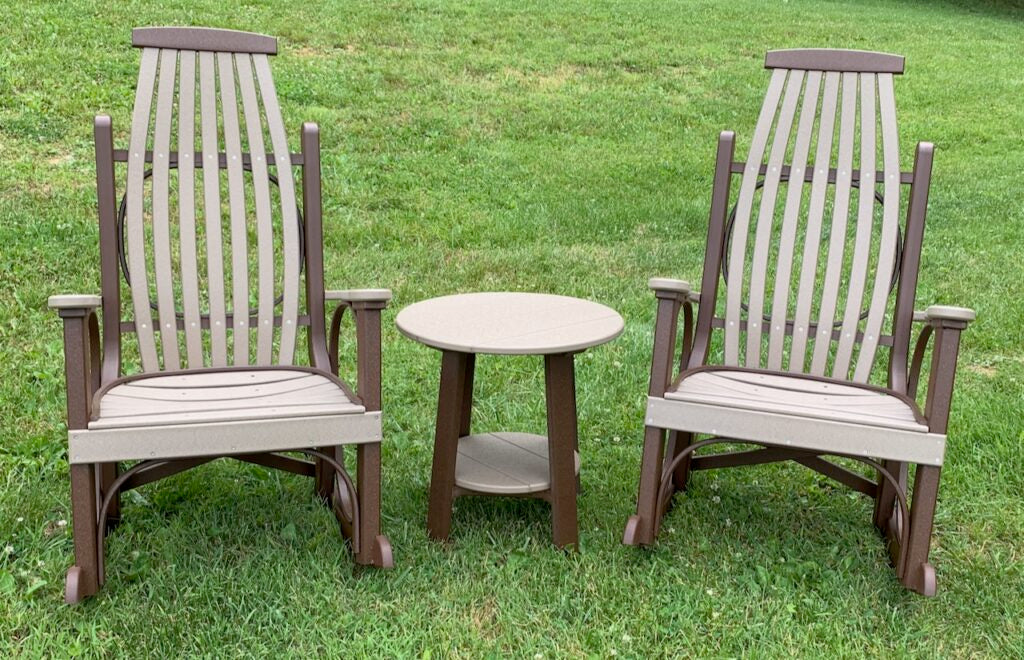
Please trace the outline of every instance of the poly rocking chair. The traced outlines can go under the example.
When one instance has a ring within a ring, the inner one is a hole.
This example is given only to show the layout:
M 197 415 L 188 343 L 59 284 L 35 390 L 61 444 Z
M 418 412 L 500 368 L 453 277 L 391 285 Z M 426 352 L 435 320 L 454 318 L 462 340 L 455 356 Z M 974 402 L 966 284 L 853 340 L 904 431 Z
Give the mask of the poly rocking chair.
M 145 28 L 133 30 L 133 45 L 143 49 L 128 150 L 114 150 L 110 117 L 97 116 L 95 128 L 102 295 L 53 296 L 49 302 L 63 317 L 75 562 L 67 574 L 65 598 L 70 604 L 94 594 L 104 581 L 104 536 L 119 518 L 119 492 L 170 476 L 223 456 L 313 477 L 317 494 L 332 506 L 359 564 L 392 566 L 390 545 L 380 533 L 380 314 L 390 298 L 388 290 L 324 291 L 318 126 L 303 124 L 300 153 L 290 153 L 267 57 L 277 51 L 276 39 L 264 35 L 200 28 Z M 349 307 L 356 317 L 358 395 L 337 377 L 337 349 L 341 315 Z M 139 373 L 124 375 L 121 334 L 136 335 Z M 357 444 L 357 486 L 345 472 L 343 446 Z M 295 365 L 299 326 L 307 327 L 309 366 Z M 116 162 L 127 163 L 125 190 L 119 209 L 115 189 Z M 302 214 L 296 205 L 294 166 L 302 171 Z M 325 320 L 325 301 L 338 301 L 328 336 Z M 123 320 L 121 272 L 130 302 Z M 304 460 L 280 452 L 300 452 L 313 460 Z M 96 308 L 102 309 L 102 341 Z
M 879 53 L 830 50 L 769 51 L 765 67 L 774 70 L 745 163 L 734 161 L 734 133 L 720 134 L 701 291 L 695 293 L 685 281 L 655 278 L 650 283 L 658 302 L 637 511 L 626 524 L 624 544 L 651 545 L 674 492 L 685 488 L 690 471 L 793 460 L 874 498 L 874 523 L 887 538 L 898 578 L 908 588 L 927 595 L 935 594 L 935 575 L 928 556 L 961 332 L 975 316 L 970 309 L 934 306 L 923 313 L 913 312 L 930 180 L 933 145 L 919 143 L 912 172 L 900 172 L 892 75 L 903 73 L 903 57 Z M 877 482 L 822 458 L 822 454 L 853 458 L 876 470 Z M 914 400 L 929 339 L 934 341 L 924 410 Z M 881 345 L 888 349 L 887 387 L 868 384 Z M 704 455 L 694 453 L 707 445 L 723 442 L 753 444 L 759 449 Z M 684 325 L 679 375 L 672 377 L 679 312 Z M 721 330 L 724 357 L 713 364 L 710 342 L 715 330 Z M 740 175 L 739 193 L 730 213 L 730 179 Z M 913 322 L 923 322 L 912 357 L 909 352 Z M 901 186 L 908 185 L 905 223 L 900 223 Z M 911 495 L 908 491 L 908 464 L 917 464 Z M 726 290 L 723 302 L 717 293 L 720 273 Z M 881 168 L 875 162 L 880 146 Z

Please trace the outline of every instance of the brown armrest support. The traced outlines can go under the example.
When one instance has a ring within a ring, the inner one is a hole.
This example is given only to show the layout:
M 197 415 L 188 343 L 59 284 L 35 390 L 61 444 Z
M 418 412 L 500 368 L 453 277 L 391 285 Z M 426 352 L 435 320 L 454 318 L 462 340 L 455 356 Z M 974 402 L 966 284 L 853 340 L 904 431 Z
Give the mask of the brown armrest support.
M 328 349 L 332 370 L 336 375 L 338 371 L 338 342 L 341 322 L 346 309 L 351 308 L 355 317 L 357 354 L 357 393 L 367 411 L 381 410 L 381 311 L 386 308 L 392 293 L 386 289 L 366 289 L 367 290 L 331 291 L 326 293 L 326 299 L 339 301 L 333 313 L 329 335 Z
M 924 411 L 931 432 L 945 433 L 947 428 L 959 351 L 960 334 L 975 317 L 975 312 L 967 308 L 944 306 L 931 306 L 923 312 L 915 312 L 915 320 L 927 323 L 919 334 L 912 359 L 908 383 L 908 393 L 913 399 L 916 395 L 924 354 L 930 338 L 934 336 L 929 378 Z
M 692 346 L 693 334 L 693 314 L 692 303 L 699 300 L 699 293 L 692 291 L 690 284 L 684 281 L 666 278 L 651 278 L 648 283 L 658 300 L 658 308 L 655 328 L 651 378 L 649 392 L 650 396 L 663 396 L 671 383 L 679 314 L 683 310 L 684 322 L 684 333 L 680 361 L 681 367 L 687 363 Z
M 98 319 L 95 312 L 101 305 L 101 297 L 94 295 L 59 295 L 48 298 L 48 306 L 57 310 L 63 321 L 67 407 L 67 425 L 69 429 L 82 429 L 87 427 L 90 418 L 92 395 L 99 388 L 100 370 L 100 340 Z

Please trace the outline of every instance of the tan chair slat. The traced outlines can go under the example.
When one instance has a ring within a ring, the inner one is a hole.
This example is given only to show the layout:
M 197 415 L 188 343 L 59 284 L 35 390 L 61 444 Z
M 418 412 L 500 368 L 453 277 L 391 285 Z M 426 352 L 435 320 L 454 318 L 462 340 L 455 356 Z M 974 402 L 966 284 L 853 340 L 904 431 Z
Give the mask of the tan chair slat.
M 795 112 L 804 78 L 804 71 L 795 71 L 790 73 L 770 152 L 764 177 L 755 235 L 754 251 L 752 256 L 750 285 L 748 296 L 746 365 L 751 366 L 760 366 L 766 279 L 770 247 L 775 217 L 775 209 L 783 164 L 789 144 Z
M 163 370 L 180 369 L 176 316 L 176 307 L 173 288 L 174 276 L 171 259 L 171 245 L 169 211 L 170 196 L 169 183 L 170 134 L 175 93 L 177 50 L 162 50 L 160 56 L 159 79 L 157 90 L 153 148 L 154 155 L 152 167 L 152 201 L 153 245 L 159 328 L 163 358 Z
M 727 292 L 724 358 L 727 365 L 734 366 L 739 364 L 740 313 L 743 300 L 743 288 L 746 246 L 760 163 L 763 158 L 769 134 L 782 94 L 787 72 L 781 69 L 773 71 L 772 76 L 753 136 L 747 160 L 747 169 L 743 176 L 736 208 L 736 217 L 733 229 L 729 259 L 730 268 L 726 284 Z
M 769 335 L 767 368 L 781 370 L 784 352 L 790 288 L 800 209 L 803 193 L 805 172 L 819 96 L 822 72 L 812 71 L 807 74 L 802 106 L 800 112 L 786 197 L 776 269 Z
M 190 415 L 187 421 L 166 425 L 163 420 L 154 420 L 147 425 L 146 433 L 140 434 L 133 422 L 120 428 L 77 430 L 69 432 L 69 460 L 74 464 L 150 459 L 156 456 L 171 458 L 277 451 L 322 446 L 380 442 L 380 412 L 362 413 L 348 411 L 344 414 L 320 414 L 319 410 L 311 414 L 293 409 L 279 411 L 269 409 L 252 412 L 251 418 L 242 413 L 234 416 L 242 419 L 222 419 L 225 413 L 211 413 L 212 420 L 204 420 L 198 415 Z
M 868 315 L 853 380 L 860 382 L 867 382 L 875 358 L 889 294 L 892 267 L 894 263 L 898 238 L 900 197 L 900 181 L 898 135 L 892 73 L 882 73 L 877 76 L 883 159 L 884 191 L 883 216 L 877 265 Z
M 235 85 L 235 75 L 232 54 L 220 52 L 216 54 L 218 65 L 221 113 L 225 143 L 229 200 L 232 276 L 232 305 L 235 320 L 232 330 L 234 363 L 237 367 L 249 364 L 249 332 L 248 245 L 241 140 Z
M 896 397 L 876 394 L 869 397 L 855 397 L 842 394 L 838 395 L 832 394 L 830 390 L 791 389 L 787 387 L 774 387 L 756 383 L 738 383 L 729 379 L 702 379 L 699 382 L 701 394 L 713 395 L 720 398 L 735 398 L 755 400 L 783 405 L 791 404 L 825 410 L 838 409 L 886 417 L 905 417 L 909 406 Z
M 202 150 L 205 160 L 203 171 L 205 234 L 207 249 L 207 264 L 211 351 L 211 367 L 222 367 L 227 365 L 226 331 L 226 301 L 224 287 L 224 267 L 220 209 L 220 177 L 216 159 L 219 149 L 216 88 L 216 72 L 213 52 L 199 52 L 200 73 Z
M 875 196 L 876 127 L 875 76 L 871 74 L 860 74 L 861 126 L 860 154 L 861 158 L 858 215 L 853 256 L 848 286 L 846 305 L 837 349 L 834 356 L 833 377 L 844 379 L 848 377 L 853 350 L 855 346 L 869 264 Z
M 842 77 L 842 95 L 839 142 L 833 216 L 827 261 L 818 320 L 818 327 L 810 373 L 823 376 L 831 347 L 831 335 L 838 299 L 845 246 L 851 188 L 856 115 L 857 89 L 857 74 L 844 73 Z
M 859 397 L 871 399 L 887 395 L 876 390 L 833 381 L 824 382 L 816 379 L 769 373 L 762 371 L 743 371 L 723 370 L 714 372 L 717 377 L 741 383 L 754 384 L 801 391 L 824 393 L 836 396 Z
M 250 55 L 237 52 L 235 60 L 248 139 L 248 150 L 252 157 L 251 162 L 257 224 L 258 260 L 257 284 L 258 288 L 258 307 L 257 350 L 256 364 L 263 366 L 272 364 L 272 345 L 274 333 L 274 265 L 271 202 L 267 165 L 264 159 L 265 150 L 262 124 L 257 100 Z
M 306 371 L 281 369 L 265 370 L 232 370 L 221 371 L 206 371 L 198 373 L 179 374 L 133 380 L 124 383 L 126 388 L 179 388 L 183 389 L 201 387 L 207 388 L 224 387 L 231 387 L 246 384 L 258 384 L 273 383 L 301 378 L 305 378 L 310 373 Z
M 201 315 L 199 299 L 195 185 L 195 111 L 196 53 L 192 51 L 181 51 L 179 67 L 178 138 L 178 190 L 179 230 L 184 330 L 188 368 L 198 368 L 203 366 Z
M 352 403 L 293 405 L 278 405 L 270 407 L 243 408 L 228 410 L 213 410 L 189 412 L 155 413 L 142 414 L 125 417 L 102 418 L 90 424 L 90 430 L 97 430 L 124 427 L 141 427 L 248 421 L 253 420 L 363 413 L 363 407 Z
M 835 72 L 825 72 L 824 77 L 824 89 L 822 96 L 818 135 L 805 235 L 801 271 L 797 291 L 797 300 L 795 308 L 793 338 L 791 344 L 789 371 L 803 372 L 810 331 L 811 308 L 814 296 L 822 226 L 830 166 L 839 88 L 840 74 Z
M 768 159 L 768 167 L 764 177 L 755 235 L 754 249 L 752 257 L 750 287 L 748 297 L 746 365 L 756 367 L 761 366 L 763 316 L 765 305 L 765 288 L 772 232 L 775 220 L 775 210 L 782 168 L 788 148 L 796 109 L 804 79 L 804 71 L 791 71 L 789 76 Z
M 309 388 L 319 386 L 326 387 L 330 391 L 338 389 L 338 385 L 318 374 L 306 373 L 302 377 L 269 382 L 242 382 L 231 386 L 171 387 L 134 387 L 129 383 L 117 386 L 102 397 L 104 401 L 111 397 L 120 397 L 124 399 L 157 400 L 187 404 L 199 401 L 232 400 L 250 397 L 255 398 L 267 396 L 286 396 L 300 391 L 310 395 L 317 393 Z
M 158 49 L 144 48 L 142 54 L 140 70 L 134 106 L 128 156 L 126 194 L 127 258 L 130 277 L 135 324 L 143 370 L 149 372 L 161 369 L 156 349 L 149 295 L 149 286 L 147 272 L 143 210 L 144 206 L 144 180 L 146 165 L 145 160 L 153 94 L 159 56 Z
M 301 392 L 286 392 L 282 394 L 253 395 L 249 394 L 220 398 L 195 398 L 191 400 L 169 400 L 154 398 L 143 398 L 109 394 L 104 399 L 101 409 L 101 415 L 105 417 L 137 414 L 141 408 L 151 412 L 167 413 L 187 411 L 207 411 L 282 405 L 300 405 L 330 403 L 338 401 L 337 385 L 327 384 L 318 386 L 314 385 Z M 156 388 L 142 389 L 144 392 L 160 392 L 164 391 Z
M 267 56 L 258 54 L 252 56 L 276 162 L 276 169 L 279 185 L 279 194 L 282 207 L 282 246 L 284 257 L 282 321 L 278 364 L 284 365 L 291 364 L 294 360 L 299 298 L 299 240 L 297 222 L 295 189 L 286 135 Z

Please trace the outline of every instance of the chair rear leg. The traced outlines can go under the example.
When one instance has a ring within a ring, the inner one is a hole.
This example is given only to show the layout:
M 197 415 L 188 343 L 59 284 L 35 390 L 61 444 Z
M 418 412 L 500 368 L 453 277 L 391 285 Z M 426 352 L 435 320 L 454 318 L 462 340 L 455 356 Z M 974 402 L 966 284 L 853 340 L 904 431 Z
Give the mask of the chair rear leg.
M 69 604 L 77 603 L 96 593 L 100 584 L 97 536 L 97 483 L 96 466 L 92 464 L 73 464 L 70 469 L 71 477 L 72 520 L 74 545 L 75 563 L 67 572 L 65 588 L 65 601 Z
M 381 472 L 380 457 L 381 447 L 379 443 L 359 444 L 357 451 L 357 488 L 359 504 L 359 515 L 356 523 L 359 527 L 359 547 L 354 558 L 358 564 L 389 568 L 394 567 L 390 543 L 386 536 L 380 534 L 380 506 Z
M 652 545 L 660 523 L 658 495 L 662 474 L 664 455 L 664 432 L 661 428 L 646 426 L 636 513 L 628 519 L 624 533 L 623 543 L 629 545 Z
M 886 479 L 879 475 L 877 487 L 873 517 L 874 526 L 891 542 L 899 540 L 899 527 L 897 517 L 899 509 L 896 505 L 897 496 L 894 486 Z M 882 461 L 882 466 L 896 478 L 901 488 L 905 494 L 907 490 L 907 464 L 897 461 Z
M 668 435 L 668 448 L 666 452 L 666 461 L 670 462 L 674 460 L 683 449 L 692 444 L 694 435 L 690 433 L 672 430 Z M 676 491 L 686 490 L 690 473 L 690 469 L 692 453 L 685 458 L 675 470 L 673 474 L 673 485 Z
M 908 547 L 904 549 L 905 559 L 901 581 L 907 588 L 927 596 L 934 596 L 936 592 L 936 581 L 934 569 L 928 560 L 941 468 L 934 466 L 919 465 L 916 472 L 911 503 Z
M 334 470 L 328 463 L 317 457 L 314 457 L 314 487 L 316 495 L 323 502 L 329 506 L 334 486 Z M 340 463 L 344 466 L 344 447 L 331 447 L 317 448 L 317 451 L 328 454 L 336 459 Z
M 120 473 L 120 466 L 116 463 L 101 463 L 95 465 L 99 483 L 98 496 L 98 502 L 108 492 L 112 483 L 116 480 Z M 109 506 L 105 532 L 108 533 L 114 530 L 121 522 L 120 505 L 120 493 L 117 493 Z

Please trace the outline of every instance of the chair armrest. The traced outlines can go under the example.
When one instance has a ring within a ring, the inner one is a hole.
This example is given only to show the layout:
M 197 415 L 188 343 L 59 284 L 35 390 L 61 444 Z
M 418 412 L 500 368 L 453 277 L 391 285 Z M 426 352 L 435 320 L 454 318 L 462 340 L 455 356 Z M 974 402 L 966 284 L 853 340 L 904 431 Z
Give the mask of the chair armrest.
M 58 310 L 61 316 L 65 316 L 65 312 L 69 312 L 73 315 L 84 315 L 98 308 L 102 305 L 102 299 L 100 295 L 78 294 L 63 294 L 50 296 L 47 302 L 49 308 Z
M 98 319 L 94 311 L 102 305 L 101 295 L 55 295 L 48 298 L 48 306 L 57 310 L 63 321 L 67 407 L 67 424 L 69 429 L 82 429 L 87 427 L 91 412 L 92 395 L 99 388 L 100 368 L 100 348 Z
M 974 311 L 967 308 L 936 305 L 927 308 L 924 312 L 915 312 L 915 321 L 921 321 L 927 324 L 919 334 L 912 359 L 908 383 L 908 393 L 912 398 L 916 397 L 921 368 L 929 339 L 934 335 L 929 377 L 924 412 L 931 432 L 945 433 L 951 406 L 955 372 L 958 360 L 960 337 L 961 333 L 976 316 Z
M 940 324 L 948 322 L 953 322 L 966 324 L 975 320 L 976 314 L 973 309 L 954 306 L 933 305 L 924 310 L 915 310 L 913 314 L 913 321 L 917 322 L 933 324 Z
M 965 328 L 968 323 L 975 321 L 976 315 L 975 311 L 969 308 L 950 306 L 934 305 L 927 308 L 924 312 L 924 320 L 932 324 L 938 324 L 945 327 L 952 323 L 962 324 Z
M 367 411 L 381 410 L 381 312 L 392 298 L 392 292 L 387 289 L 326 290 L 325 300 L 339 302 L 333 313 L 328 338 L 328 352 L 332 370 L 337 376 L 339 359 L 338 352 L 338 343 L 342 318 L 346 309 L 351 308 L 355 318 L 356 332 L 357 376 L 356 391 Z
M 325 291 L 325 300 L 330 301 L 337 301 L 351 304 L 358 302 L 367 302 L 388 303 L 392 298 L 392 292 L 388 289 L 353 289 L 351 290 L 331 290 Z
M 667 278 L 660 278 L 657 277 L 649 279 L 648 284 L 649 288 L 655 291 L 675 292 L 685 295 L 689 294 L 692 288 L 689 282 L 682 280 Z
M 686 281 L 669 278 L 651 278 L 648 283 L 649 288 L 654 291 L 656 296 L 660 298 L 679 298 L 681 302 L 699 303 L 700 293 L 692 290 L 690 283 Z

